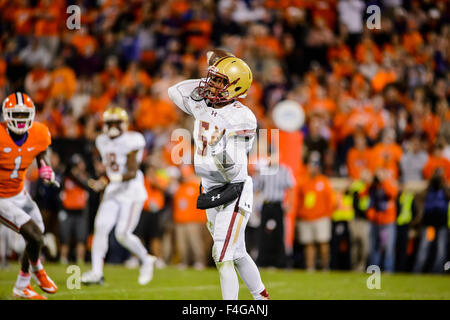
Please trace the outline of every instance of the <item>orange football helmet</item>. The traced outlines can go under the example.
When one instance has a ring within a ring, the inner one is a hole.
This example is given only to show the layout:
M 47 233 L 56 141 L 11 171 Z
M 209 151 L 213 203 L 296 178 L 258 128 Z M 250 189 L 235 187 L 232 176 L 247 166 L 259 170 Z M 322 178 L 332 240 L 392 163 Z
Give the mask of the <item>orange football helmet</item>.
M 33 123 L 35 115 L 35 107 L 33 102 L 30 97 L 26 94 L 20 92 L 16 92 L 9 95 L 3 102 L 2 107 L 2 111 L 4 120 L 7 124 L 8 129 L 17 134 L 23 134 L 28 131 L 31 127 Z

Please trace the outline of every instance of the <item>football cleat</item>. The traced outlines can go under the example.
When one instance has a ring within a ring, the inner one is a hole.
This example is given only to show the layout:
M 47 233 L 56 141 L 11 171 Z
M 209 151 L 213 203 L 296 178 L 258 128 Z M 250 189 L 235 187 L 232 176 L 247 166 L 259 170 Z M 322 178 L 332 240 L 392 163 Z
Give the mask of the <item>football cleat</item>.
M 44 269 L 34 272 L 32 272 L 33 277 L 36 282 L 43 291 L 50 294 L 53 294 L 57 292 L 57 287 L 56 285 L 46 273 Z
M 94 284 L 102 285 L 104 283 L 104 279 L 103 275 L 94 273 L 92 270 L 91 271 L 83 273 L 81 279 L 81 283 L 85 285 L 89 285 Z
M 28 285 L 27 287 L 22 289 L 14 287 L 13 290 L 13 294 L 14 298 L 21 298 L 33 300 L 47 300 L 47 298 L 46 297 L 39 294 L 30 286 L 32 285 Z
M 153 256 L 149 255 L 148 256 L 146 260 L 142 265 L 140 269 L 140 274 L 138 279 L 138 283 L 141 285 L 145 285 L 149 283 L 152 280 L 153 276 L 154 269 L 154 265 L 157 259 Z
M 270 300 L 269 294 L 268 294 L 266 289 L 265 289 L 260 293 L 261 299 L 262 300 Z

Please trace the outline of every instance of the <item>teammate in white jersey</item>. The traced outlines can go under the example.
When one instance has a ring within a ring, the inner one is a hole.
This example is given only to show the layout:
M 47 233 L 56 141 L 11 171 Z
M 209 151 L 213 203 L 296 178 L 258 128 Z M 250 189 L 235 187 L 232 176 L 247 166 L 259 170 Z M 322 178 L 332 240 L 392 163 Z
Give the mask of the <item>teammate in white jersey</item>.
M 152 280 L 155 258 L 149 254 L 137 236 L 132 234 L 138 223 L 143 205 L 147 197 L 147 193 L 144 184 L 144 177 L 139 168 L 142 159 L 145 142 L 143 135 L 137 132 L 127 131 L 128 121 L 127 111 L 119 107 L 111 107 L 103 113 L 103 129 L 104 133 L 98 136 L 95 143 L 106 169 L 106 175 L 98 179 L 89 181 L 90 187 L 96 191 L 104 190 L 104 194 L 95 219 L 93 244 L 92 245 L 92 270 L 82 275 L 82 284 L 102 284 L 104 280 L 103 275 L 103 261 L 108 249 L 108 235 L 115 225 L 115 236 L 119 243 L 139 258 L 141 262 L 140 274 L 138 281 L 143 286 Z
M 253 198 L 252 178 L 247 175 L 247 154 L 250 150 L 256 133 L 257 121 L 251 110 L 235 99 L 245 96 L 252 82 L 252 72 L 245 62 L 231 55 L 219 57 L 209 67 L 206 79 L 189 80 L 183 81 L 169 88 L 168 92 L 171 99 L 180 109 L 194 117 L 195 121 L 194 129 L 195 151 L 194 161 L 196 173 L 201 176 L 204 193 L 225 188 L 231 184 L 243 183 L 242 190 L 235 200 L 207 209 L 207 226 L 214 240 L 212 254 L 220 275 L 221 291 L 224 300 L 238 300 L 239 285 L 236 270 L 255 299 L 268 299 L 269 297 L 260 276 L 257 266 L 247 252 L 245 245 L 245 228 L 252 210 Z M 217 194 L 209 199 L 214 206 L 214 201 L 219 201 L 224 194 Z

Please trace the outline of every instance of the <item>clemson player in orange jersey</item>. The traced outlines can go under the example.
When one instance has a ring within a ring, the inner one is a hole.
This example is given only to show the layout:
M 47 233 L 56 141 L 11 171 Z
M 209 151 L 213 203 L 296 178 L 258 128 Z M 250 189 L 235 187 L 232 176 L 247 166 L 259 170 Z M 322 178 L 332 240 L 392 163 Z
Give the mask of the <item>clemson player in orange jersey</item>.
M 26 248 L 21 260 L 21 268 L 13 290 L 14 297 L 30 299 L 48 299 L 33 290 L 30 284 L 31 274 L 41 289 L 48 293 L 55 293 L 57 289 L 56 285 L 47 275 L 39 259 L 43 238 L 44 226 L 41 214 L 37 205 L 24 189 L 24 182 L 26 171 L 36 157 L 39 170 L 39 175 L 44 182 L 57 184 L 54 173 L 46 159 L 46 151 L 51 142 L 50 132 L 46 126 L 34 121 L 35 109 L 34 103 L 28 95 L 17 92 L 7 96 L 2 105 L 2 109 L 4 122 L 0 123 L 0 222 L 23 236 L 26 242 Z

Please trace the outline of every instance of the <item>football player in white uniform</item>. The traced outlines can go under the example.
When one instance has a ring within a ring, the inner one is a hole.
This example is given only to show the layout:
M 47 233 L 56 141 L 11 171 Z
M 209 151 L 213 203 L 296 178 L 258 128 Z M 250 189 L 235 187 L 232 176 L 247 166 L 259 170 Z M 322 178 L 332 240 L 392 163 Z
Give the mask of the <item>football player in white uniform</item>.
M 245 249 L 245 229 L 253 206 L 253 187 L 252 180 L 247 173 L 247 154 L 251 149 L 256 132 L 257 122 L 255 116 L 249 108 L 240 103 L 237 99 L 245 96 L 252 82 L 252 72 L 244 61 L 231 55 L 225 55 L 212 62 L 209 55 L 209 66 L 206 79 L 186 80 L 168 88 L 170 99 L 181 109 L 195 118 L 194 130 L 195 150 L 194 162 L 196 173 L 202 177 L 203 194 L 215 193 L 208 200 L 211 204 L 206 211 L 208 228 L 214 241 L 212 255 L 219 271 L 222 296 L 225 300 L 238 300 L 239 285 L 237 271 L 255 299 L 268 299 L 269 297 L 260 276 L 258 268 Z M 227 191 L 213 193 L 233 185 L 240 185 L 241 188 L 234 200 L 216 206 L 226 195 Z
M 128 121 L 127 111 L 119 107 L 111 107 L 103 113 L 103 129 L 104 133 L 98 136 L 95 143 L 106 169 L 106 175 L 96 180 L 89 180 L 89 186 L 97 192 L 104 189 L 104 194 L 95 219 L 94 230 L 94 235 L 91 254 L 92 258 L 92 270 L 83 274 L 81 279 L 83 284 L 102 284 L 104 280 L 103 275 L 103 261 L 108 249 L 108 235 L 115 225 L 115 236 L 118 242 L 139 258 L 141 262 L 140 274 L 137 281 L 143 286 L 152 280 L 155 258 L 149 254 L 137 236 L 132 234 L 138 223 L 143 205 L 147 197 L 147 193 L 144 184 L 144 175 L 138 168 L 142 160 L 145 143 L 144 137 L 139 132 L 127 131 Z

